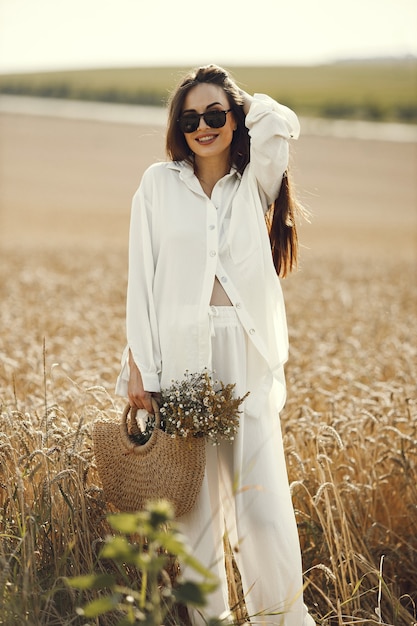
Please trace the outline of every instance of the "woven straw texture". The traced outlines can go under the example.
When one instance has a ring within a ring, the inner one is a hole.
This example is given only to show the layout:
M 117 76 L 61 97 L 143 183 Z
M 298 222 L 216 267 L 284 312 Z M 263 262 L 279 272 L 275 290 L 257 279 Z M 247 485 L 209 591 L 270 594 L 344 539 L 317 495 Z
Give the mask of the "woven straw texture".
M 162 431 L 159 427 L 155 428 L 149 440 L 143 445 L 135 444 L 129 436 L 127 417 L 130 407 L 126 406 L 121 422 L 105 420 L 96 420 L 93 426 L 93 442 L 97 467 L 106 500 L 122 511 L 131 512 L 143 509 L 147 501 L 158 499 L 168 500 L 174 507 L 176 518 L 192 510 L 200 491 L 205 469 L 205 438 L 186 439 L 179 437 L 173 438 Z M 159 421 L 157 413 L 157 426 Z

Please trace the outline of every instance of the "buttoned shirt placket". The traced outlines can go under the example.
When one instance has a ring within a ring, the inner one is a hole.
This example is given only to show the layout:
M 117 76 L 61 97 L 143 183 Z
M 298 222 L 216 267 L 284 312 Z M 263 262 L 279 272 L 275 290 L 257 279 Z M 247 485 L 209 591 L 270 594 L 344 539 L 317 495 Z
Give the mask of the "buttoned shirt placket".
M 209 201 L 207 216 L 208 220 L 207 241 L 210 258 L 216 263 L 215 274 L 230 300 L 237 313 L 239 319 L 249 338 L 261 354 L 266 358 L 267 352 L 266 347 L 255 327 L 254 323 L 245 306 L 233 282 L 222 264 L 222 256 L 229 253 L 227 245 L 228 235 L 228 224 L 230 217 L 232 199 L 240 182 L 240 176 L 233 171 L 217 183 L 213 190 L 212 197 Z

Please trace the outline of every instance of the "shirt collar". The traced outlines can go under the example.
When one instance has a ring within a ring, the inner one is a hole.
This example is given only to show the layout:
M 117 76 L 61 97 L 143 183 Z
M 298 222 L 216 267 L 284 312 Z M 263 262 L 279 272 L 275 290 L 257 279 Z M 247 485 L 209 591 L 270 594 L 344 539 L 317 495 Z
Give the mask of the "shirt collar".
M 192 164 L 187 161 L 169 161 L 167 167 L 180 172 L 182 180 L 189 180 L 194 177 L 194 169 Z M 240 179 L 241 175 L 234 166 L 232 166 L 229 173 L 225 175 L 225 178 L 235 176 Z

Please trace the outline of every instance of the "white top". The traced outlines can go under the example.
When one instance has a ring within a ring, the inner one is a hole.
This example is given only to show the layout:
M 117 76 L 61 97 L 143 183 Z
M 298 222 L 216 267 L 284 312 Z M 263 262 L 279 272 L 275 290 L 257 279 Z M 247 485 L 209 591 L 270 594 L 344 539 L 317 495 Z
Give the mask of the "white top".
M 288 339 L 284 303 L 280 284 L 273 263 L 264 214 L 278 194 L 282 176 L 288 165 L 288 138 L 299 136 L 299 122 L 294 112 L 263 94 L 255 94 L 246 118 L 251 140 L 250 162 L 241 176 L 234 168 L 216 184 L 210 198 L 204 193 L 191 165 L 185 162 L 167 162 L 155 164 L 148 168 L 133 199 L 130 230 L 127 305 L 127 344 L 122 357 L 122 369 L 116 384 L 116 393 L 127 397 L 127 383 L 129 378 L 128 347 L 141 373 L 145 391 L 156 392 L 183 378 L 185 371 L 194 372 L 211 367 L 211 344 L 209 306 L 214 280 L 217 276 L 233 305 L 248 336 L 248 389 L 251 393 L 245 404 L 245 412 L 258 415 L 275 379 L 280 389 L 279 411 L 285 402 L 285 384 L 282 367 L 288 357 Z

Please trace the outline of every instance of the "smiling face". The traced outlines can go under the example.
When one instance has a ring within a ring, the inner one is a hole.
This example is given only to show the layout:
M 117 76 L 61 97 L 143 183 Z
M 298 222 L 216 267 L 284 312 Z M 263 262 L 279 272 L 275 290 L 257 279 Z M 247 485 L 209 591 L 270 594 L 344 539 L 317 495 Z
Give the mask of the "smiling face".
M 203 117 L 201 117 L 197 130 L 191 133 L 185 133 L 185 139 L 190 149 L 194 154 L 197 160 L 201 158 L 222 159 L 229 159 L 230 147 L 233 137 L 233 133 L 236 128 L 236 124 L 232 111 L 226 115 L 226 122 L 224 126 L 220 128 L 212 128 L 208 126 Z M 201 114 L 210 111 L 218 110 L 227 111 L 230 107 L 228 99 L 222 87 L 209 83 L 200 83 L 191 89 L 185 98 L 182 113 L 196 113 Z

